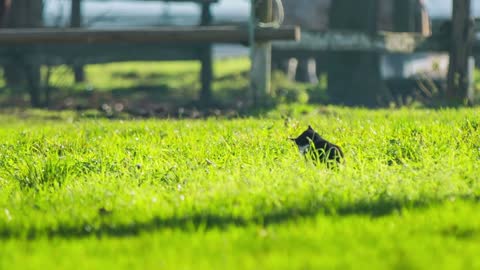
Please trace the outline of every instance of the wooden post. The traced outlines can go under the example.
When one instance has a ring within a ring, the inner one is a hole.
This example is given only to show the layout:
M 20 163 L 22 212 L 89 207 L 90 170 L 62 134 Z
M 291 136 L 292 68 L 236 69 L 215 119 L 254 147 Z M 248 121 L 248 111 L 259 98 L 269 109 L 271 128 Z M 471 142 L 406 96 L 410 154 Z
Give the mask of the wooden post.
M 265 105 L 267 97 L 271 91 L 271 42 L 268 41 L 264 42 L 256 42 L 251 44 L 253 52 L 251 56 L 251 73 L 250 86 L 252 93 L 253 102 L 255 106 Z M 255 24 L 259 23 L 267 23 L 271 22 L 273 18 L 272 9 L 272 0 L 252 0 L 252 10 Z
M 471 53 L 474 37 L 474 25 L 473 20 L 471 17 L 471 0 L 454 0 L 453 5 L 452 24 L 450 36 L 450 60 L 447 81 L 447 102 L 451 104 L 462 104 L 468 101 L 469 77 L 468 71 L 469 63 L 469 57 Z
M 21 88 L 26 88 L 30 95 L 30 102 L 33 107 L 42 107 L 41 96 L 41 88 L 40 84 L 41 80 L 40 71 L 40 64 L 36 63 L 32 60 L 36 57 L 33 55 L 24 55 L 15 61 L 5 66 L 5 78 L 9 87 L 12 87 L 16 92 L 23 89 Z M 43 18 L 42 14 L 43 10 L 43 0 L 16 0 L 11 2 L 10 16 L 8 16 L 7 27 L 16 28 L 37 28 L 43 26 Z
M 332 102 L 338 104 L 368 106 L 378 106 L 379 101 L 385 94 L 385 89 L 382 80 L 380 70 L 380 57 L 379 53 L 373 52 L 362 52 L 330 52 L 328 55 L 328 94 Z M 377 0 L 366 0 L 362 1 L 354 0 L 334 0 L 330 12 L 330 29 L 335 30 L 347 30 L 360 31 L 372 35 L 377 32 Z
M 81 0 L 71 0 L 71 11 L 70 26 L 73 28 L 78 28 L 82 26 L 82 17 L 81 4 Z M 74 76 L 76 84 L 77 83 L 86 81 L 85 80 L 85 75 L 83 66 L 79 65 L 78 65 L 74 63 L 73 66 Z
M 211 103 L 212 95 L 211 91 L 213 78 L 213 66 L 212 45 L 208 44 L 201 47 L 200 51 L 201 71 L 201 85 L 200 102 L 204 105 L 208 105 Z M 203 3 L 201 7 L 202 10 L 201 15 L 201 20 L 200 25 L 205 26 L 210 25 L 212 21 L 212 17 L 209 3 Z

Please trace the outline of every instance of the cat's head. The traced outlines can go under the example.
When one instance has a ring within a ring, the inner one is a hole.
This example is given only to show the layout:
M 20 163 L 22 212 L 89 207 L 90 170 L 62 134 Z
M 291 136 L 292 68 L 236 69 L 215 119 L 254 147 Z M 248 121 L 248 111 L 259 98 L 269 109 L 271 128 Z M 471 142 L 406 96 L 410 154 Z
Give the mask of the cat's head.
M 319 134 L 309 125 L 307 129 L 301 134 L 297 138 L 293 138 L 290 140 L 292 140 L 296 143 L 299 150 L 302 154 L 305 154 L 308 150 L 310 146 L 311 142 L 315 141 L 315 139 L 319 139 L 321 138 Z

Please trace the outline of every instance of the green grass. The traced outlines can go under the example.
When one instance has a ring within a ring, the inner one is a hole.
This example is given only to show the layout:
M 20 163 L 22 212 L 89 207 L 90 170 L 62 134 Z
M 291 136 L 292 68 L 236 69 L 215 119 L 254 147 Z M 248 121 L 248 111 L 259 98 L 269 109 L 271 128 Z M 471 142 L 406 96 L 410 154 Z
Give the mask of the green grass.
M 196 61 L 185 61 L 181 62 L 134 62 L 118 63 L 95 65 L 87 66 L 86 73 L 89 83 L 100 90 L 119 89 L 125 88 L 126 89 L 141 86 L 150 86 L 169 85 L 167 86 L 174 89 L 193 88 L 200 89 L 200 63 Z M 215 78 L 220 79 L 227 76 L 232 76 L 242 72 L 248 71 L 250 65 L 248 58 L 226 59 L 215 62 L 214 71 Z M 68 74 L 68 82 L 73 85 L 73 74 Z M 97 76 L 100 74 L 104 74 L 104 76 Z
M 164 61 L 162 62 L 127 62 L 91 65 L 85 66 L 86 81 L 82 83 L 75 83 L 72 69 L 67 66 L 57 66 L 50 69 L 49 85 L 51 90 L 51 100 L 49 104 L 51 108 L 63 108 L 70 106 L 71 110 L 78 105 L 82 107 L 97 108 L 104 103 L 122 103 L 126 107 L 135 109 L 140 108 L 166 106 L 182 107 L 194 103 L 199 97 L 201 87 L 200 76 L 200 63 L 196 61 Z M 212 83 L 213 103 L 220 107 L 234 108 L 240 103 L 245 103 L 249 94 L 249 78 L 250 62 L 248 58 L 243 57 L 239 58 L 227 58 L 214 61 L 214 79 Z M 273 77 L 273 90 L 276 102 L 302 100 L 295 97 L 300 94 L 305 96 L 307 89 L 312 101 L 325 101 L 326 80 L 316 86 L 303 83 L 290 82 L 282 72 L 274 72 Z M 29 101 L 26 86 L 20 86 L 14 90 L 5 88 L 5 82 L 3 78 L 3 69 L 0 69 L 0 105 L 17 106 L 25 106 Z M 48 67 L 42 67 L 42 77 L 44 86 L 48 71 Z
M 416 269 L 421 268 L 456 269 L 474 269 L 480 267 L 478 259 L 480 234 L 479 204 L 480 192 L 480 130 L 479 109 L 411 110 L 369 110 L 332 107 L 284 106 L 259 118 L 187 120 L 142 120 L 110 121 L 102 119 L 87 119 L 77 114 L 65 112 L 61 114 L 37 111 L 0 115 L 0 269 L 78 268 L 121 269 L 162 267 L 180 269 L 314 269 L 327 268 L 350 269 Z M 298 135 L 309 124 L 342 147 L 346 156 L 346 166 L 336 170 L 306 162 L 287 138 Z
M 74 89 L 81 92 L 87 89 L 99 92 L 113 92 L 118 96 L 129 95 L 131 89 L 135 89 L 136 92 L 146 91 L 156 99 L 160 99 L 166 95 L 182 96 L 184 98 L 195 98 L 200 90 L 201 86 L 200 81 L 200 63 L 196 61 L 168 61 L 164 62 L 130 62 L 92 65 L 86 66 L 85 70 L 87 81 L 84 83 L 76 85 L 74 81 L 72 70 L 65 66 L 55 67 L 52 72 L 51 82 L 52 86 L 64 91 L 68 91 Z M 248 58 L 233 58 L 231 59 L 224 59 L 214 62 L 214 72 L 215 80 L 212 86 L 212 90 L 217 94 L 225 94 L 225 91 L 234 89 L 238 91 L 247 89 L 248 85 L 248 79 L 246 75 L 249 69 L 250 64 Z

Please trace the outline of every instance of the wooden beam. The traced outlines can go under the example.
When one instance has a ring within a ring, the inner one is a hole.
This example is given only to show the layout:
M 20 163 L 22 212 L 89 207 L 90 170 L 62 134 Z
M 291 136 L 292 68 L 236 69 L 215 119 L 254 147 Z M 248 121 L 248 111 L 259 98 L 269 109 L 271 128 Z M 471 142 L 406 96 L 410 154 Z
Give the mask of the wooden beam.
M 0 29 L 0 45 L 17 44 L 86 44 L 119 43 L 125 42 L 134 43 L 168 43 L 172 44 L 207 43 L 248 43 L 249 39 L 248 28 L 239 26 L 194 26 L 190 27 L 165 27 L 124 30 L 114 30 L 70 29 Z M 277 29 L 273 28 L 258 28 L 255 35 L 257 42 L 264 42 L 272 40 L 298 40 L 300 36 L 299 27 L 285 26 Z
M 447 78 L 447 98 L 449 103 L 458 104 L 464 103 L 469 97 L 468 90 L 469 92 L 469 58 L 472 49 L 474 37 L 474 26 L 473 19 L 471 15 L 471 0 L 456 0 L 453 1 L 451 33 L 450 34 L 450 60 Z

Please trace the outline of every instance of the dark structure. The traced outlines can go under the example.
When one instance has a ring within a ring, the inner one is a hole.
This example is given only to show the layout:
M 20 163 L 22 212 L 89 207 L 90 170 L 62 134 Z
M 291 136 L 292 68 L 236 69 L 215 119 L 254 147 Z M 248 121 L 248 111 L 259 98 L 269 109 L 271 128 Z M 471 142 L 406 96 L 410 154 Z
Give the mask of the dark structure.
M 33 107 L 38 107 L 42 106 L 40 64 L 35 61 L 35 57 L 32 57 L 21 54 L 15 54 L 15 56 L 11 59 L 12 61 L 4 65 L 4 75 L 8 86 L 16 92 L 28 91 L 31 98 L 31 103 Z M 5 26 L 9 28 L 37 28 L 42 27 L 43 23 L 43 0 L 16 0 L 14 1 L 4 1 L 4 8 L 9 7 L 5 12 L 6 19 Z
M 82 17 L 81 0 L 71 0 L 71 10 L 70 23 L 70 27 L 74 28 L 78 28 L 82 27 Z M 82 65 L 73 64 L 74 78 L 76 83 L 85 81 L 85 76 L 84 69 Z
M 4 27 L 5 25 L 10 8 L 11 4 L 11 0 L 0 0 L 0 27 Z
M 470 77 L 473 74 L 469 74 L 469 58 L 472 53 L 472 49 L 474 38 L 474 22 L 471 13 L 471 0 L 455 0 L 453 3 L 453 10 L 450 37 L 450 62 L 447 80 L 447 101 L 451 104 L 462 104 L 471 101 L 473 94 L 469 93 Z
M 353 52 L 330 52 L 328 56 L 328 93 L 332 102 L 340 104 L 374 106 L 378 104 L 378 99 L 385 95 L 385 88 L 382 83 L 379 61 L 380 57 L 379 53 L 373 52 Z M 377 0 L 366 0 L 362 1 L 350 0 L 337 0 L 332 2 L 330 13 L 330 30 L 350 30 L 362 32 L 373 35 L 377 32 L 378 28 L 377 19 Z

